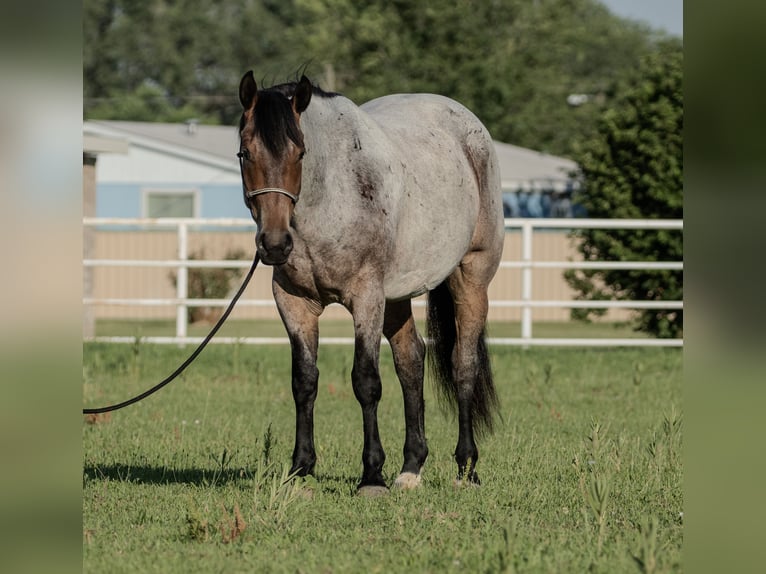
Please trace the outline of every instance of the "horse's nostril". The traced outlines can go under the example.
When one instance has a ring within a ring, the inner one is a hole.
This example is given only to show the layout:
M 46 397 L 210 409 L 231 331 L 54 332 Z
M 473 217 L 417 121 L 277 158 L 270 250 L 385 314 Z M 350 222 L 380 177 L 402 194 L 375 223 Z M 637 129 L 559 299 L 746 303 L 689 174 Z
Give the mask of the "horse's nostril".
M 264 232 L 260 237 L 258 248 L 261 252 L 263 261 L 268 264 L 280 264 L 284 262 L 293 249 L 293 239 L 289 231 L 273 231 L 269 232 Z

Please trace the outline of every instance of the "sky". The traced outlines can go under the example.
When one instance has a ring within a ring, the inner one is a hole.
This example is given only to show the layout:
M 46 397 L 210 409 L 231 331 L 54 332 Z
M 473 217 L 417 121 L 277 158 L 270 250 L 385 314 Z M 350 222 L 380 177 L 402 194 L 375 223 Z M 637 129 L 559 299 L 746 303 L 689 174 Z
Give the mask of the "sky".
M 683 36 L 683 0 L 599 0 L 609 8 L 612 13 L 621 17 L 644 21 L 654 28 L 662 29 L 674 35 Z

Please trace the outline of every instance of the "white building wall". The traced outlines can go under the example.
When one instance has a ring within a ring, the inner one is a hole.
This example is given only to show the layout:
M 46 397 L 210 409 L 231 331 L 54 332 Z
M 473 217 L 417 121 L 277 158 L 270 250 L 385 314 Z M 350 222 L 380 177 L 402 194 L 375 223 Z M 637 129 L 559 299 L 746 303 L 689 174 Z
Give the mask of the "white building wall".
M 146 148 L 131 144 L 127 155 L 105 155 L 99 158 L 97 165 L 97 181 L 104 183 L 119 183 L 186 184 L 193 186 L 204 184 L 240 184 L 241 180 L 238 169 L 201 161 L 194 162 L 186 158 L 169 153 Z

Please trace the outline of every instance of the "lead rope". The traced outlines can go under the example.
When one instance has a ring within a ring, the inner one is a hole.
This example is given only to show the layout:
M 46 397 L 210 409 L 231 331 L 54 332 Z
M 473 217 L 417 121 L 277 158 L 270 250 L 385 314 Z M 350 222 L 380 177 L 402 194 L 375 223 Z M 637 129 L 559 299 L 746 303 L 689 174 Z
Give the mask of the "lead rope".
M 259 262 L 259 257 L 257 251 L 252 265 L 241 286 L 232 299 L 225 311 L 210 332 L 192 354 L 170 375 L 158 384 L 137 396 L 120 403 L 108 406 L 97 408 L 83 408 L 83 414 L 98 414 L 118 410 L 140 401 L 156 392 L 172 381 L 185 370 L 187 366 L 193 362 L 206 346 L 223 324 L 233 309 L 236 303 L 244 291 L 252 276 Z

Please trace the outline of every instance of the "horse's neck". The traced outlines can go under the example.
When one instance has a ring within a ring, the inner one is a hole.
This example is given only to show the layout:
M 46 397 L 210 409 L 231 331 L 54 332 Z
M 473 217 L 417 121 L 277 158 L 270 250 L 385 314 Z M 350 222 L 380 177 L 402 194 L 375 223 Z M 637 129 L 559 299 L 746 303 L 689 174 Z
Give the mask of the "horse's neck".
M 370 142 L 375 139 L 376 124 L 352 102 L 341 95 L 331 98 L 315 97 L 300 119 L 307 153 L 303 161 L 301 199 L 296 208 L 295 215 L 296 226 L 305 238 L 311 237 L 312 241 L 325 240 L 336 243 L 342 238 L 350 236 L 358 223 L 360 214 L 356 209 L 360 177 L 368 177 L 374 147 Z
M 348 152 L 359 145 L 360 131 L 360 118 L 363 114 L 355 104 L 343 96 L 324 98 L 315 96 L 301 119 L 301 127 L 303 131 L 307 150 L 304 166 L 304 171 L 314 183 L 327 182 L 327 178 L 337 178 L 341 158 L 348 157 Z

